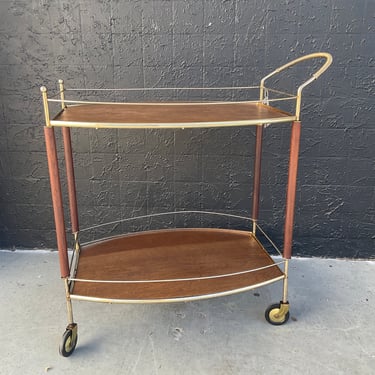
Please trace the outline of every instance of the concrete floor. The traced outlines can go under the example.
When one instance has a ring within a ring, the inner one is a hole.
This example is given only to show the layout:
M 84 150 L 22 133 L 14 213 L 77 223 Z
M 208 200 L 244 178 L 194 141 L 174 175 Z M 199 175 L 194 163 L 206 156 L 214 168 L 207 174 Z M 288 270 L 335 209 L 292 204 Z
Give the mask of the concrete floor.
M 66 325 L 66 315 L 63 285 L 59 278 L 57 254 L 49 252 L 0 251 L 0 289 L 1 293 L 0 316 L 1 339 L 0 344 L 0 375 L 23 374 L 162 374 L 299 374 L 375 374 L 375 328 L 374 324 L 375 298 L 375 262 L 313 259 L 294 259 L 291 264 L 290 283 L 291 320 L 285 325 L 276 327 L 268 324 L 263 317 L 265 308 L 270 304 L 279 301 L 281 294 L 281 283 L 237 295 L 190 303 L 155 305 L 112 305 L 78 302 L 74 303 L 75 319 L 79 325 L 79 337 L 76 350 L 70 358 L 63 358 L 58 353 L 59 342 Z

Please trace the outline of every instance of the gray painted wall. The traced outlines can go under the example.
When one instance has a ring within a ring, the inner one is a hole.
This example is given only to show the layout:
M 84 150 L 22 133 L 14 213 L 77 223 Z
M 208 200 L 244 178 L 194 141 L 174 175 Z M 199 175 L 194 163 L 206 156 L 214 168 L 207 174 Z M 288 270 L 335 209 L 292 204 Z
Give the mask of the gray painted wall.
M 303 126 L 295 230 L 295 254 L 337 257 L 375 257 L 375 162 L 374 87 L 375 2 L 371 0 L 283 0 L 277 1 L 215 0 L 161 1 L 79 0 L 75 1 L 43 0 L 0 0 L 0 247 L 5 248 L 55 248 L 55 238 L 43 135 L 43 120 L 39 86 L 56 87 L 57 78 L 64 78 L 68 87 L 218 86 L 256 84 L 261 76 L 287 61 L 304 54 L 321 50 L 331 52 L 335 62 L 324 78 L 305 91 L 302 119 Z M 134 131 L 126 132 L 73 131 L 77 167 L 76 171 L 82 227 L 135 215 L 181 208 L 222 210 L 233 213 L 249 214 L 251 207 L 250 197 L 254 141 L 252 128 L 184 131 Z M 283 209 L 286 156 L 288 148 L 288 127 L 271 128 L 265 131 L 264 165 L 261 216 L 267 229 L 279 243 L 282 236 Z M 105 234 L 121 231 L 122 225 L 112 225 Z M 288 77 L 278 83 L 290 86 L 292 81 Z M 305 76 L 297 70 L 296 80 Z

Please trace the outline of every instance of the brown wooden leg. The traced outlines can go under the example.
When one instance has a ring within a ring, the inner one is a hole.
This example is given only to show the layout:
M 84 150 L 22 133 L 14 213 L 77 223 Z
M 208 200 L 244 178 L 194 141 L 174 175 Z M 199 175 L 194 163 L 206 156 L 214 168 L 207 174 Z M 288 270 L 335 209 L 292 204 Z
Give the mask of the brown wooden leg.
M 66 127 L 62 129 L 64 147 L 65 161 L 67 178 L 69 199 L 70 212 L 72 231 L 72 233 L 77 233 L 79 230 L 78 216 L 77 203 L 76 193 L 75 180 L 73 160 L 70 129 Z
M 286 201 L 286 215 L 285 220 L 284 243 L 284 249 L 283 254 L 285 259 L 290 259 L 292 254 L 292 240 L 293 236 L 294 214 L 295 206 L 296 188 L 297 180 L 298 160 L 300 140 L 301 126 L 301 121 L 294 121 L 292 124 L 290 147 L 289 169 L 288 176 L 287 194 Z
M 260 185 L 261 173 L 261 164 L 262 142 L 262 138 L 263 126 L 261 125 L 256 127 L 256 141 L 255 150 L 254 173 L 253 196 L 252 218 L 255 222 L 258 220 L 259 212 Z M 255 228 L 253 230 L 255 233 Z
M 69 276 L 69 263 L 67 249 L 67 244 L 65 230 L 65 226 L 64 213 L 60 180 L 55 136 L 53 127 L 45 127 L 44 130 L 46 144 L 48 164 L 50 179 L 52 198 L 56 232 L 59 255 L 61 278 L 65 278 Z

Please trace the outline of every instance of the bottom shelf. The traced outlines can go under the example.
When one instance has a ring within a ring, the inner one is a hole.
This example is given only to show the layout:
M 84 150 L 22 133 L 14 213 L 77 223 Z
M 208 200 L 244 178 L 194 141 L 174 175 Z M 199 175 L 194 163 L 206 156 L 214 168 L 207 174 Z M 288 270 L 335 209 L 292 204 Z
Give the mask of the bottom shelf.
M 251 232 L 221 229 L 171 229 L 128 234 L 102 240 L 82 246 L 79 257 L 76 275 L 72 279 L 71 298 L 115 303 L 128 302 L 162 302 L 185 301 L 226 295 L 248 290 L 283 279 L 284 274 Z

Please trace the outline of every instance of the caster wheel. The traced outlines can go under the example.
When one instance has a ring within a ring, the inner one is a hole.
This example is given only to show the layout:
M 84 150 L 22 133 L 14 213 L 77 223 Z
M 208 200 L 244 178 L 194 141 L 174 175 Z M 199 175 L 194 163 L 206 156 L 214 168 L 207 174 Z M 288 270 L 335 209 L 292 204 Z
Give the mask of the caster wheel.
M 61 346 L 60 344 L 59 350 L 60 354 L 64 357 L 68 357 L 74 352 L 77 342 L 78 338 L 76 324 L 74 328 L 72 328 L 68 327 L 62 337 Z
M 287 303 L 283 303 L 279 303 L 270 305 L 266 310 L 265 313 L 265 317 L 268 322 L 273 325 L 281 325 L 287 322 L 289 318 L 289 304 Z

